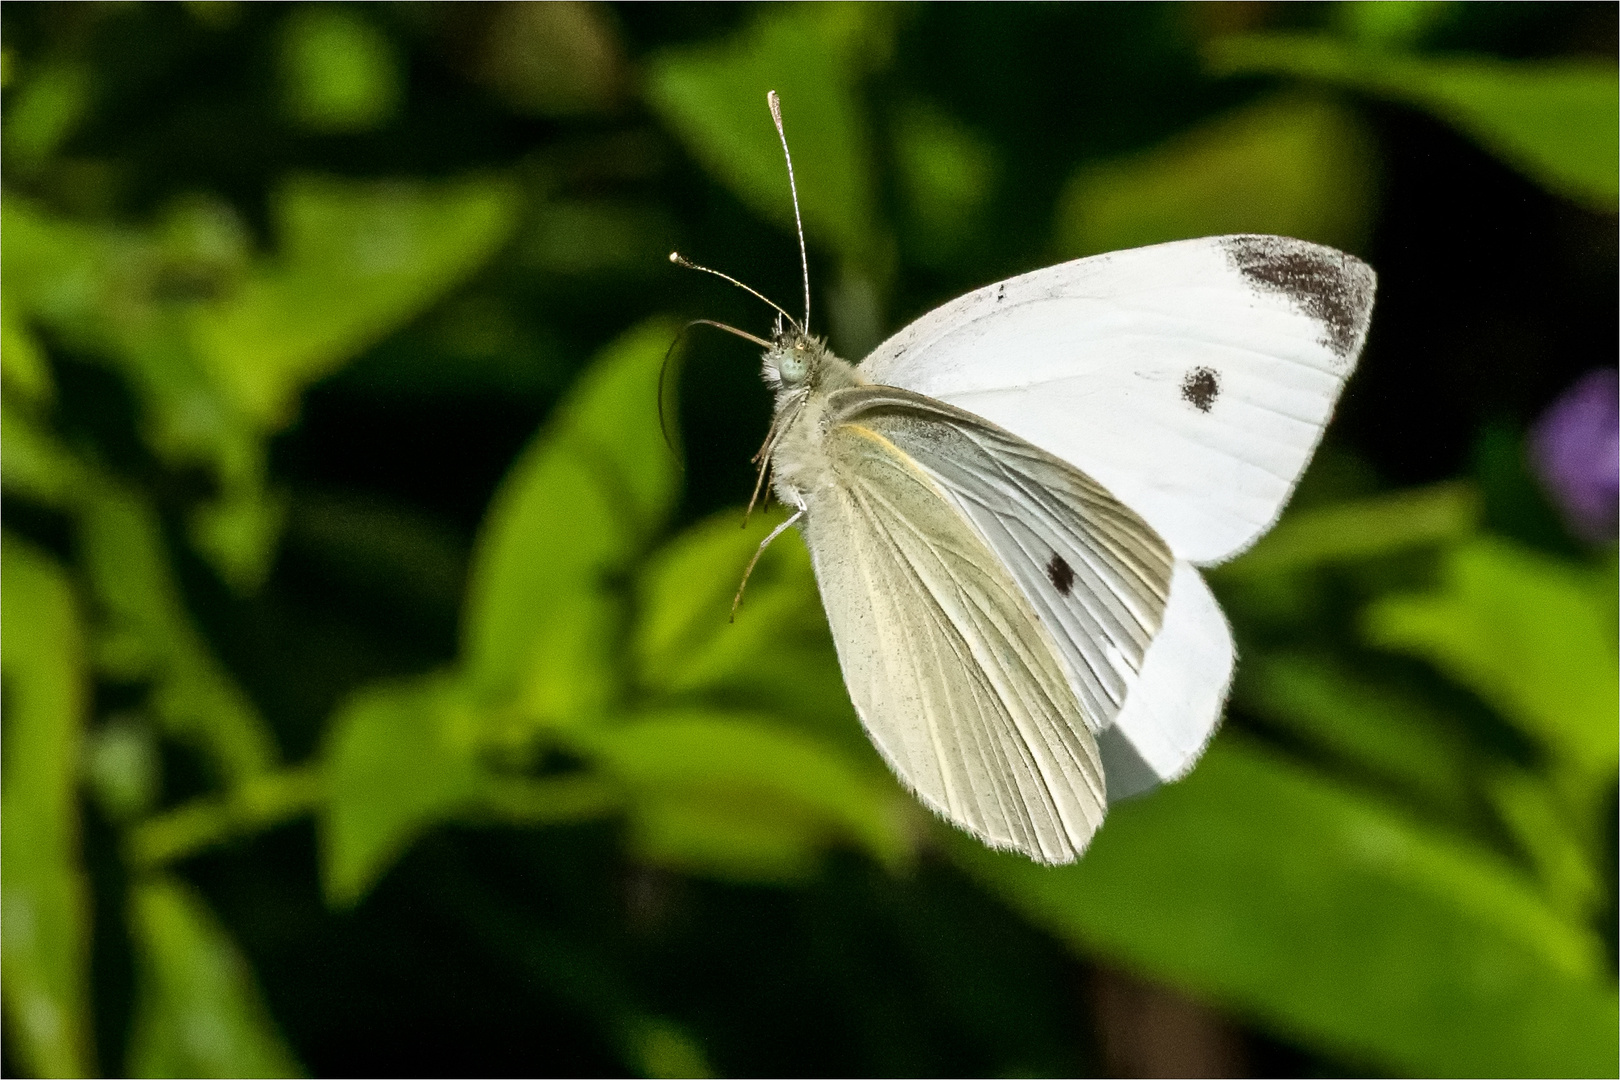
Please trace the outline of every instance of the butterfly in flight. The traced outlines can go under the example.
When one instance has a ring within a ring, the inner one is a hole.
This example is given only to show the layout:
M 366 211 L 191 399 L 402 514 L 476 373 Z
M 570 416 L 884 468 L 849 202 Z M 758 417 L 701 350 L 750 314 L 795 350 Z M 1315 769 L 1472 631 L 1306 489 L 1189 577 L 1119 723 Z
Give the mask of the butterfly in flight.
M 760 547 L 795 525 L 806 542 L 850 697 L 871 740 L 898 777 L 931 810 L 985 842 L 1052 865 L 1075 861 L 1101 824 L 1109 803 L 1185 775 L 1218 725 L 1235 663 L 1230 627 L 1198 569 L 1233 558 L 1272 526 L 1311 457 L 1366 340 L 1376 275 L 1360 259 L 1320 245 L 1271 235 L 1231 235 L 1173 242 L 1066 262 L 980 288 L 920 317 L 852 366 L 811 333 L 808 264 L 801 220 L 798 234 L 806 293 L 802 321 L 734 279 L 672 254 L 672 262 L 725 277 L 778 310 L 770 339 L 722 326 L 764 348 L 763 374 L 776 399 L 760 471 L 792 514 Z M 796 218 L 799 204 L 778 99 L 767 95 L 787 165 Z

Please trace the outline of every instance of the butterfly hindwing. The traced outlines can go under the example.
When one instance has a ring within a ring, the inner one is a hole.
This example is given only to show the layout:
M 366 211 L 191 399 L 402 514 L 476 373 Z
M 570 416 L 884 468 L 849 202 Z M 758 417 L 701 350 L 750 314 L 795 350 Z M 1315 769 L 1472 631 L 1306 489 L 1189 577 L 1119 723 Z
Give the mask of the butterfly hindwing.
M 1183 774 L 1201 752 L 1218 722 L 1232 668 L 1232 643 L 1227 625 L 1197 569 L 1175 557 L 1155 531 L 1091 478 L 1014 435 L 951 406 L 893 387 L 871 387 L 836 392 L 829 401 L 831 416 L 880 435 L 936 484 L 1012 578 L 1055 642 L 1087 726 L 1101 744 L 1110 800 L 1126 796 Z

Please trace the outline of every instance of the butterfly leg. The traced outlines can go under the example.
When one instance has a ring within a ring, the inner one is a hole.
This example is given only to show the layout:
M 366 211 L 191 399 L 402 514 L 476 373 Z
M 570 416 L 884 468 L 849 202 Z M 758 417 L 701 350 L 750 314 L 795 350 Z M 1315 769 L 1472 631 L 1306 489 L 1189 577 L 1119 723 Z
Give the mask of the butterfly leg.
M 740 604 L 747 581 L 760 558 L 771 543 L 784 531 L 798 522 L 806 512 L 802 505 L 795 513 L 772 530 L 761 543 L 748 564 L 734 599 L 729 620 L 734 622 L 736 612 Z

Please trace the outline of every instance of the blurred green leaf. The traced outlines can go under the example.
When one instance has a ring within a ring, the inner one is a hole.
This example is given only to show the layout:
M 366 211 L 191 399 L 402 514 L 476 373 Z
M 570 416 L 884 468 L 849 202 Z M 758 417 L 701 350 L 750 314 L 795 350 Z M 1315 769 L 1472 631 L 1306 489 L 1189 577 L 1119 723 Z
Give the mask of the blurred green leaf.
M 144 815 L 154 806 L 161 792 L 161 760 L 156 736 L 149 725 L 136 715 L 120 714 L 110 718 L 91 733 L 85 757 L 85 780 L 107 820 L 121 823 Z
M 1303 653 L 1250 653 L 1244 656 L 1234 688 L 1234 700 L 1246 710 L 1349 761 L 1453 810 L 1465 807 L 1469 795 L 1468 774 L 1469 759 L 1453 725 L 1426 702 L 1397 687 L 1373 681 L 1328 656 Z
M 615 579 L 627 580 L 634 558 L 648 549 L 671 510 L 678 492 L 677 459 L 663 442 L 658 416 L 658 377 L 674 328 L 660 320 L 631 331 L 604 350 L 509 473 L 493 501 L 475 550 L 464 617 L 464 660 L 474 686 L 485 695 L 518 693 L 532 678 L 544 682 L 576 672 L 580 679 L 601 680 L 606 659 L 585 663 L 613 616 Z M 600 700 L 602 691 L 585 687 L 576 695 L 553 684 L 541 696 Z
M 923 263 L 937 265 L 972 248 L 985 209 L 993 194 L 1001 167 L 994 147 L 979 133 L 934 106 L 918 103 L 900 109 L 895 125 L 895 163 L 903 193 L 901 203 L 913 249 Z
M 0 401 L 0 473 L 6 490 L 49 506 L 67 508 L 85 493 L 88 477 L 84 466 L 27 412 L 6 401 Z
M 715 1072 L 706 1059 L 701 1047 L 691 1034 L 666 1019 L 651 1018 L 634 1025 L 628 1040 L 630 1053 L 639 1065 L 640 1075 L 653 1078 L 699 1078 L 716 1076 Z
M 632 844 L 644 858 L 687 870 L 744 880 L 794 878 L 812 869 L 819 850 L 832 843 L 854 843 L 890 866 L 902 862 L 910 852 L 904 796 L 886 779 L 875 776 L 833 749 L 760 716 L 732 715 L 694 710 L 672 710 L 647 715 L 582 737 L 579 745 L 631 791 Z
M 1249 551 L 1216 572 L 1223 577 L 1260 578 L 1306 567 L 1378 557 L 1464 538 L 1476 531 L 1482 511 L 1477 491 L 1467 482 L 1449 482 L 1289 513 Z
M 632 646 L 641 685 L 654 695 L 679 700 L 692 697 L 731 708 L 768 711 L 886 772 L 861 727 L 846 692 L 804 544 L 795 530 L 783 535 L 759 558 L 733 621 L 730 608 L 746 567 L 763 538 L 786 516 L 779 508 L 757 514 L 748 529 L 740 528 L 742 508 L 722 511 L 687 530 L 654 555 L 641 576 L 639 614 Z
M 250 701 L 229 676 L 192 623 L 171 569 L 160 522 L 152 508 L 136 495 L 100 481 L 89 494 L 79 519 L 81 549 L 92 590 L 106 623 L 98 644 L 98 665 L 123 678 L 151 681 L 150 712 L 170 733 L 193 742 L 203 751 L 228 785 L 273 767 L 279 755 L 269 730 Z
M 45 64 L 29 73 L 28 77 L 8 99 L 3 128 L 3 147 L 9 169 L 25 172 L 37 169 L 55 153 L 80 124 L 91 105 L 93 86 L 89 71 L 74 63 Z
M 50 398 L 53 392 L 53 383 L 44 353 L 27 324 L 19 303 L 5 284 L 10 274 L 0 280 L 0 377 L 11 393 L 23 398 L 38 401 Z
M 138 994 L 127 1067 L 129 1075 L 139 1077 L 278 1077 L 303 1075 L 302 1070 L 276 1030 L 244 958 L 200 897 L 177 881 L 151 877 L 133 886 L 130 899 L 130 929 L 137 956 Z
M 1620 665 L 1608 627 L 1613 597 L 1598 595 L 1587 572 L 1507 542 L 1483 537 L 1454 547 L 1445 557 L 1440 588 L 1432 593 L 1389 596 L 1378 601 L 1367 610 L 1363 629 L 1372 644 L 1422 657 L 1485 700 L 1553 753 L 1556 762 L 1594 783 L 1611 783 L 1618 757 L 1617 732 L 1620 728 Z
M 262 472 L 261 453 L 243 414 L 188 339 L 181 311 L 198 300 L 185 290 L 176 293 L 162 245 L 146 234 L 109 225 L 83 223 L 54 215 L 10 193 L 0 204 L 0 253 L 6 272 L 6 289 L 14 319 L 45 327 L 66 347 L 113 364 L 127 379 L 141 407 L 141 432 L 156 450 L 173 461 L 214 463 L 224 478 L 238 481 L 256 479 Z
M 350 905 L 358 900 L 419 833 L 439 821 L 466 810 L 477 802 L 483 779 L 477 756 L 483 721 L 457 683 L 441 676 L 369 689 L 350 700 L 331 721 L 324 759 L 326 801 L 321 816 L 322 877 L 327 897 L 335 905 Z
M 1614 214 L 1620 197 L 1620 76 L 1612 63 L 1596 60 L 1511 61 L 1469 56 L 1421 58 L 1388 53 L 1319 36 L 1270 34 L 1220 38 L 1208 49 L 1212 67 L 1220 74 L 1277 74 L 1341 86 L 1419 107 L 1450 123 L 1541 184 L 1598 212 Z
M 1589 918 L 1601 894 L 1599 879 L 1579 838 L 1584 829 L 1569 821 L 1554 789 L 1542 778 L 1521 770 L 1504 770 L 1490 779 L 1489 792 L 1499 817 L 1537 871 L 1553 904 L 1573 921 Z
M 284 183 L 272 201 L 278 243 L 275 258 L 259 268 L 232 295 L 192 313 L 195 341 L 244 409 L 269 431 L 289 420 L 298 393 L 310 382 L 330 372 L 409 320 L 480 266 L 506 240 L 516 220 L 519 196 L 517 186 L 497 176 L 438 182 L 414 181 L 363 182 L 300 176 Z
M 1448 0 L 1348 0 L 1333 7 L 1338 23 L 1350 36 L 1363 44 L 1388 48 L 1411 46 L 1419 42 L 1435 28 L 1451 20 L 1465 5 Z
M 1084 952 L 1102 954 L 1258 1018 L 1269 1027 L 1377 1068 L 1420 1075 L 1604 1075 L 1614 1069 L 1620 1017 L 1598 940 L 1559 917 L 1518 874 L 1487 851 L 1432 833 L 1355 793 L 1226 733 L 1187 779 L 1115 809 L 1081 862 L 1051 870 L 953 834 L 949 846 L 957 862 L 1026 916 Z
M 781 95 L 785 130 L 792 149 L 805 232 L 855 263 L 870 262 L 877 244 L 875 178 L 869 130 L 856 93 L 862 77 L 887 48 L 890 15 L 881 5 L 811 4 L 764 8 L 752 27 L 725 42 L 667 51 L 653 58 L 647 70 L 647 99 L 697 159 L 744 202 L 766 218 L 792 229 L 793 211 L 781 149 L 765 104 L 768 90 Z
M 1376 197 L 1376 146 L 1355 114 L 1323 100 L 1286 96 L 1267 100 L 1221 117 L 1140 155 L 1084 166 L 1066 186 L 1057 210 L 1056 241 L 1061 255 L 1073 257 L 1204 235 L 1251 232 L 1294 236 L 1356 251 L 1364 244 Z
M 321 133 L 348 133 L 368 130 L 386 124 L 397 112 L 403 93 L 403 73 L 389 38 L 355 10 L 334 5 L 313 5 L 290 8 L 283 29 L 280 57 L 283 109 L 295 123 Z
M 6 535 L 0 548 L 1 665 L 4 670 L 4 776 L 0 791 L 0 814 L 6 832 L 0 849 L 0 946 L 8 1039 L 25 1070 L 44 1076 L 93 1075 L 89 989 L 90 913 L 88 889 L 80 863 L 78 769 L 88 697 L 83 638 L 75 599 L 65 574 L 48 555 Z

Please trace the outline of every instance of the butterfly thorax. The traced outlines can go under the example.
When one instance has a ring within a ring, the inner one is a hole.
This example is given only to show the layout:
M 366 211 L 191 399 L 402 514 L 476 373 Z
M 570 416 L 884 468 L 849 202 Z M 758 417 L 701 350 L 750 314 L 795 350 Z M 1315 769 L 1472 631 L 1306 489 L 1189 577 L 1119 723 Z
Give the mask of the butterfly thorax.
M 851 365 L 832 354 L 822 339 L 792 331 L 780 332 L 763 357 L 763 377 L 775 394 L 775 410 L 769 447 L 773 474 L 773 487 L 782 502 L 803 508 L 806 498 L 830 472 L 822 444 L 826 433 L 828 397 L 835 391 L 865 384 Z

